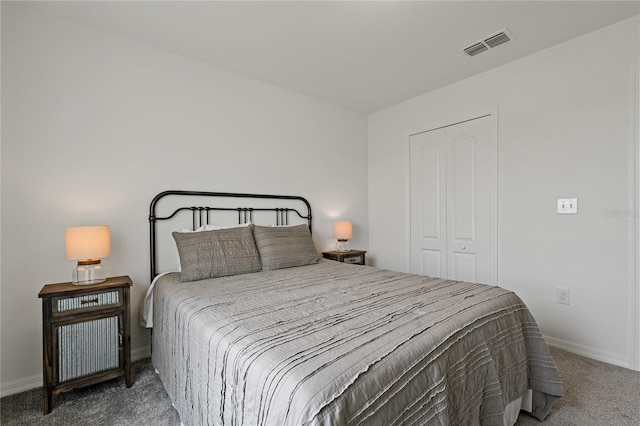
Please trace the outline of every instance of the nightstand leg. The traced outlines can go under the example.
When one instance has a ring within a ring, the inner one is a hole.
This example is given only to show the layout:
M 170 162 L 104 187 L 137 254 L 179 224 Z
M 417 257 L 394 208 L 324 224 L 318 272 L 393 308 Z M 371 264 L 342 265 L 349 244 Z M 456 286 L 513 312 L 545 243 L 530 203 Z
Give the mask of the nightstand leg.
M 50 413 L 52 408 L 52 392 L 48 389 L 46 385 L 44 385 L 43 388 L 43 414 L 45 415 Z
M 52 383 L 53 372 L 52 371 L 52 359 L 53 353 L 52 344 L 52 333 L 53 333 L 50 319 L 51 317 L 51 305 L 43 300 L 42 310 L 44 322 L 43 323 L 43 395 L 43 414 L 45 415 L 50 413 L 52 409 L 53 394 Z
M 128 388 L 132 386 L 133 382 L 132 383 L 131 372 L 131 363 L 130 356 L 126 355 L 125 368 L 125 375 L 126 387 Z
M 126 387 L 128 388 L 132 386 L 131 369 L 131 345 L 130 322 L 129 308 L 130 302 L 130 290 L 127 286 L 124 291 L 124 295 L 127 314 L 124 319 L 125 323 L 124 346 L 125 354 L 125 373 Z

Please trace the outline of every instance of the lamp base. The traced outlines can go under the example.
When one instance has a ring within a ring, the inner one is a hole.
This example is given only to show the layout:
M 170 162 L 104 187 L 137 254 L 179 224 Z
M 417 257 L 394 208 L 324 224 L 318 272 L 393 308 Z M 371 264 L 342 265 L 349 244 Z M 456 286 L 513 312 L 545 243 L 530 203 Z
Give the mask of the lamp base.
M 336 244 L 336 251 L 341 252 L 345 252 L 350 250 L 348 243 L 348 240 L 338 240 Z
M 78 262 L 77 266 L 72 273 L 72 285 L 88 285 L 100 283 L 106 281 L 106 273 L 99 260 L 97 261 L 99 262 L 86 264 L 86 262 Z

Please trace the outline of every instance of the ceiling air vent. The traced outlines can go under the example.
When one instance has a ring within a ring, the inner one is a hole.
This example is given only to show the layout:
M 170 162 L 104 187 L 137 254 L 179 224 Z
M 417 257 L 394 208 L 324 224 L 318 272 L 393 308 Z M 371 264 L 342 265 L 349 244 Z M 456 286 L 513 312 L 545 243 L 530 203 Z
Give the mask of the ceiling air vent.
M 492 35 L 484 40 L 484 43 L 491 48 L 493 48 L 499 45 L 507 42 L 511 40 L 508 33 L 504 30 Z
M 469 56 L 473 56 L 510 41 L 515 38 L 510 31 L 506 28 L 505 28 L 481 40 L 474 42 L 467 46 L 461 49 L 465 54 Z
M 470 56 L 474 56 L 487 50 L 488 50 L 488 47 L 484 44 L 482 42 L 478 42 L 463 49 L 466 54 Z

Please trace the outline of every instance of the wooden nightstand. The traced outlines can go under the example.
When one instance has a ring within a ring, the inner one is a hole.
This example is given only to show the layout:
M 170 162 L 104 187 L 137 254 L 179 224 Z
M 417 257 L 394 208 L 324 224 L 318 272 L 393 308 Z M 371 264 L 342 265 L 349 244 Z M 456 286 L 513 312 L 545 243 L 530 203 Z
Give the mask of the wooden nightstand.
M 330 251 L 322 253 L 324 258 L 341 262 L 351 264 L 365 265 L 365 257 L 366 251 L 358 250 L 351 250 L 347 251 L 340 252 L 336 251 Z
M 51 411 L 53 395 L 123 376 L 127 387 L 131 387 L 130 324 L 130 289 L 132 282 L 128 276 L 108 278 L 104 283 L 77 286 L 70 283 L 49 284 L 44 286 L 38 295 L 42 300 L 43 338 L 43 411 L 46 415 Z

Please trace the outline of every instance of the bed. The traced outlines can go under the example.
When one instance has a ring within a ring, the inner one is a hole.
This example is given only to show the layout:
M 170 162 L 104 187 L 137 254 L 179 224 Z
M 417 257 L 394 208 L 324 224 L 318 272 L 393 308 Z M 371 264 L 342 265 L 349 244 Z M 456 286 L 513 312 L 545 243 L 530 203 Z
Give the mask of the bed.
M 151 277 L 156 277 L 145 302 L 145 325 L 153 327 L 152 361 L 184 425 L 471 425 L 513 425 L 522 407 L 542 421 L 564 392 L 552 358 L 532 315 L 516 294 L 498 287 L 415 275 L 319 259 L 311 238 L 311 206 L 301 197 L 173 191 L 160 193 L 150 205 Z M 173 234 L 182 270 L 158 275 L 158 221 L 171 219 L 183 212 L 191 212 L 191 231 Z M 174 212 L 161 217 L 156 210 L 161 199 L 183 196 L 300 203 L 306 211 L 287 207 L 175 207 Z M 240 226 L 213 226 L 212 213 L 232 213 Z M 257 213 L 275 212 L 275 226 L 257 225 Z M 303 224 L 289 224 L 289 216 L 302 220 Z

